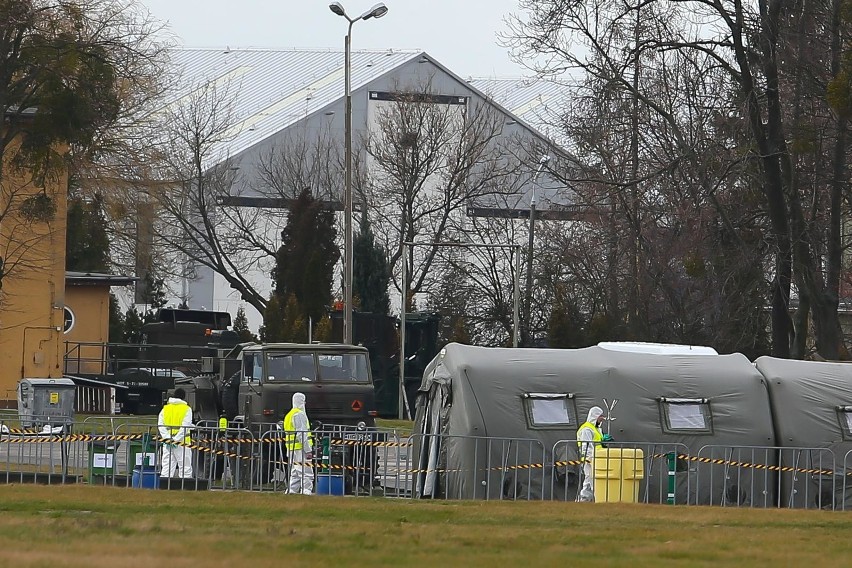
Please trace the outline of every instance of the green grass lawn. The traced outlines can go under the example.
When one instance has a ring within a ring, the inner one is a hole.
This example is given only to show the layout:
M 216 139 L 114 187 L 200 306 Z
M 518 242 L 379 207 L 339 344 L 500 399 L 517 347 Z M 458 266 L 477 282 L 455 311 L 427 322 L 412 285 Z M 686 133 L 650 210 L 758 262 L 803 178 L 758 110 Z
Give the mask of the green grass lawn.
M 409 436 L 413 428 L 413 421 L 408 420 L 388 419 L 376 419 L 376 426 L 387 429 L 393 429 L 397 431 L 400 436 Z
M 580 562 L 597 566 L 840 566 L 848 563 L 852 549 L 852 513 L 785 510 L 763 510 L 579 503 L 414 501 L 371 498 L 299 496 L 218 492 L 185 492 L 75 486 L 0 485 L 0 566 L 112 568 L 166 566 L 170 568 L 320 566 L 358 565 L 363 566 L 568 566 Z

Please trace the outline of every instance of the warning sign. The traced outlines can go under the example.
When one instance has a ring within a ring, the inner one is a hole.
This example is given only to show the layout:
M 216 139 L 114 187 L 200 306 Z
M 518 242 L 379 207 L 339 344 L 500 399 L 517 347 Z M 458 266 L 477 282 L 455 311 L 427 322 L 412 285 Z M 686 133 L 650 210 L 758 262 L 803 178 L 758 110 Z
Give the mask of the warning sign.
M 360 401 L 356 399 L 352 402 L 351 407 L 354 412 L 359 412 L 363 407 L 361 401 Z
M 49 395 L 49 404 L 54 405 L 58 404 L 59 402 L 59 393 L 57 392 L 50 392 Z

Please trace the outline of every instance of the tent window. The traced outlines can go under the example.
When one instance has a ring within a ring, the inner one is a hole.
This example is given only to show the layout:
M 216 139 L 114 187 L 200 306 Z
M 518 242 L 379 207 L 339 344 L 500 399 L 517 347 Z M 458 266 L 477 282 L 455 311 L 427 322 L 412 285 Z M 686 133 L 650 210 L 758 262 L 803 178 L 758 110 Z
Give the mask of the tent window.
M 852 440 L 852 407 L 845 406 L 836 408 L 842 432 L 842 438 L 845 440 Z
M 561 428 L 577 425 L 572 394 L 549 394 L 529 393 L 524 395 L 525 413 L 530 428 Z
M 712 419 L 709 402 L 705 399 L 664 399 L 660 400 L 663 421 L 663 432 L 668 433 L 712 434 Z

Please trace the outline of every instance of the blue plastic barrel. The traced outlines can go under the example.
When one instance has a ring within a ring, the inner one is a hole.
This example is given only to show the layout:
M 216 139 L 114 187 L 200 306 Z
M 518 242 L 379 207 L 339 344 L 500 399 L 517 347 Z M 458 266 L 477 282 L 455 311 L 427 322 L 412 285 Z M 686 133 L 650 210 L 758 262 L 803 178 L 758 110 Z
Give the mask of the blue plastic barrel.
M 131 482 L 132 487 L 137 488 L 144 488 L 159 489 L 159 475 L 155 468 L 140 468 L 138 467 L 133 470 Z
M 319 474 L 317 477 L 317 494 L 328 495 L 344 495 L 344 479 L 343 475 Z

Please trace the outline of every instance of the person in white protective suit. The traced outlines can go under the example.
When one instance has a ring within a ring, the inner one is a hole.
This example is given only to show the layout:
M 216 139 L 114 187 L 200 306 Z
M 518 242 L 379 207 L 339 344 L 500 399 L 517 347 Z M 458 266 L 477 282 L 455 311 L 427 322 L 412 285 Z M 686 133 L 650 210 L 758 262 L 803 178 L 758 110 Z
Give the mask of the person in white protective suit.
M 184 389 L 177 388 L 162 409 L 158 417 L 158 430 L 163 443 L 162 449 L 160 477 L 166 478 L 173 477 L 176 469 L 180 478 L 192 478 L 193 474 L 190 430 L 192 426 L 193 415 L 192 410 L 184 399 L 186 395 Z
M 284 418 L 283 423 L 285 434 L 285 444 L 288 454 L 290 469 L 290 475 L 288 492 L 292 494 L 299 494 L 310 495 L 313 491 L 314 476 L 312 463 L 313 455 L 313 436 L 310 430 L 310 423 L 305 410 L 305 397 L 304 393 L 296 392 L 292 398 L 292 408 Z
M 586 422 L 581 425 L 577 432 L 577 440 L 580 460 L 583 467 L 583 482 L 579 497 L 579 501 L 594 501 L 594 460 L 595 448 L 601 445 L 604 436 L 600 428 L 604 419 L 603 410 L 597 406 L 593 406 L 589 411 Z

